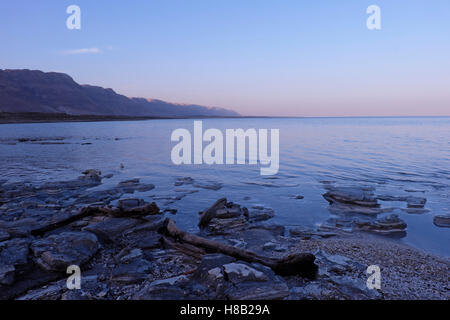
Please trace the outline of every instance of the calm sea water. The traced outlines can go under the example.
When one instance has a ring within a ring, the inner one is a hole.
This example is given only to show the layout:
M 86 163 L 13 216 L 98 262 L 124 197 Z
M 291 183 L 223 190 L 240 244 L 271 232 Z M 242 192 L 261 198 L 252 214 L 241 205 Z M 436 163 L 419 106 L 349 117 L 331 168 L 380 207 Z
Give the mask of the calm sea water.
M 379 194 L 425 196 L 428 200 L 426 207 L 432 212 L 420 215 L 412 215 L 399 210 L 394 211 L 408 223 L 407 236 L 400 241 L 434 253 L 450 256 L 450 229 L 436 227 L 433 223 L 433 215 L 450 213 L 450 118 L 319 118 L 296 119 L 213 119 L 203 120 L 203 128 L 218 128 L 224 132 L 226 128 L 280 128 L 280 171 L 276 177 L 270 179 L 262 177 L 257 166 L 208 166 L 204 165 L 188 166 L 174 166 L 169 155 L 174 144 L 169 141 L 173 130 L 179 128 L 193 129 L 193 120 L 169 120 L 121 122 L 31 124 L 0 125 L 0 178 L 12 181 L 29 181 L 37 183 L 47 181 L 73 179 L 86 169 L 95 168 L 115 176 L 96 189 L 108 188 L 126 179 L 141 178 L 142 182 L 156 184 L 156 190 L 135 195 L 151 201 L 151 195 L 173 194 L 175 178 L 189 176 L 201 182 L 213 181 L 225 185 L 220 191 L 202 190 L 170 206 L 180 210 L 175 217 L 178 224 L 189 230 L 195 230 L 199 211 L 204 209 L 223 196 L 234 202 L 247 206 L 262 205 L 273 208 L 276 213 L 275 222 L 290 226 L 314 226 L 330 217 L 326 202 L 321 195 L 325 192 L 323 181 L 334 181 L 339 184 L 374 186 Z M 9 144 L 21 138 L 64 139 L 65 144 L 49 144 L 25 143 Z M 304 200 L 291 199 L 293 195 L 304 195 Z M 415 190 L 420 192 L 408 193 L 404 190 Z

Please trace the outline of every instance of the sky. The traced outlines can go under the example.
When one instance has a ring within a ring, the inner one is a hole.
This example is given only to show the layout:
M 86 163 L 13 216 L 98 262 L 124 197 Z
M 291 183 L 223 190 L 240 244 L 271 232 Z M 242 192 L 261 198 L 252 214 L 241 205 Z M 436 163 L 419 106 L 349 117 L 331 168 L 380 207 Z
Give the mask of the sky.
M 103 0 L 1 0 L 0 5 L 0 69 L 33 69 L 68 73 L 79 83 L 103 86 L 130 97 L 143 97 L 183 103 L 191 103 L 232 109 L 244 115 L 277 116 L 450 116 L 450 1 L 446 0 L 320 0 L 146 0 L 111 1 Z M 70 30 L 66 27 L 67 7 L 74 4 L 81 8 L 81 30 Z M 381 30 L 369 30 L 365 24 L 369 16 L 366 11 L 371 4 L 381 8 Z

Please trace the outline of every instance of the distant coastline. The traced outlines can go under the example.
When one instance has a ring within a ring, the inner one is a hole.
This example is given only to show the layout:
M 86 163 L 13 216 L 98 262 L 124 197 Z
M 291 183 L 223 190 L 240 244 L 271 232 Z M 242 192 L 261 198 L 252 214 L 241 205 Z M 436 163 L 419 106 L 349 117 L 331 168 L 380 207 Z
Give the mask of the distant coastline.
M 153 116 L 122 116 L 100 115 L 73 115 L 62 113 L 18 113 L 0 112 L 0 124 L 10 124 L 33 123 L 46 123 L 69 122 L 90 122 L 123 121 L 137 121 L 152 120 L 175 119 L 223 118 L 248 118 L 239 116 L 234 117 L 230 116 L 178 116 L 180 117 L 172 116 L 161 117 Z
M 51 113 L 29 112 L 19 112 L 15 113 L 11 112 L 0 112 L 0 124 L 14 124 L 37 123 L 79 122 L 103 122 L 126 121 L 164 120 L 183 119 L 268 119 L 316 119 L 339 118 L 414 118 L 449 118 L 450 116 L 367 116 L 358 116 L 336 117 L 332 116 L 326 117 L 284 116 L 212 116 L 208 115 L 176 116 L 124 116 L 102 115 L 74 115 L 63 113 Z

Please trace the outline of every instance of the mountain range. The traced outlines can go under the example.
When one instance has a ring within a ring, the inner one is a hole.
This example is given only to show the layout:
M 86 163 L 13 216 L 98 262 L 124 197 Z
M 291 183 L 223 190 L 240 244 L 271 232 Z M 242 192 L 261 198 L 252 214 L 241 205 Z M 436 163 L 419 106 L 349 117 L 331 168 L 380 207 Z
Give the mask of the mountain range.
M 145 117 L 194 117 L 198 116 L 205 117 L 227 117 L 240 116 L 236 112 L 221 108 L 196 105 L 169 103 L 164 101 L 141 98 L 131 98 L 118 94 L 112 89 L 108 89 L 96 86 L 77 84 L 68 74 L 52 72 L 44 72 L 36 70 L 0 70 L 0 112 L 11 113 L 53 113 L 75 115 L 118 116 Z

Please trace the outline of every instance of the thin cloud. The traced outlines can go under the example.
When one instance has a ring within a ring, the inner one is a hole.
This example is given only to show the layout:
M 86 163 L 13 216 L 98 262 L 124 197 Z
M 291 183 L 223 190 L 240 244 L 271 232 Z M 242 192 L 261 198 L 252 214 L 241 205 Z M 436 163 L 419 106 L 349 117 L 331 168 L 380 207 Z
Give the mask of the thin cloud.
M 69 55 L 88 54 L 98 54 L 102 52 L 102 50 L 96 47 L 92 47 L 94 48 L 85 48 L 69 50 L 63 51 L 63 54 Z

